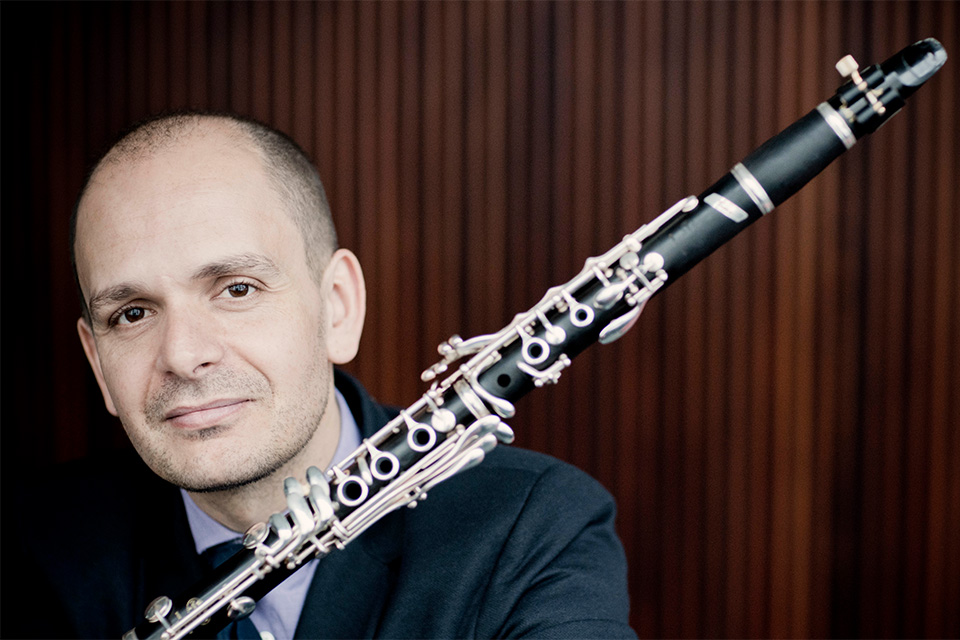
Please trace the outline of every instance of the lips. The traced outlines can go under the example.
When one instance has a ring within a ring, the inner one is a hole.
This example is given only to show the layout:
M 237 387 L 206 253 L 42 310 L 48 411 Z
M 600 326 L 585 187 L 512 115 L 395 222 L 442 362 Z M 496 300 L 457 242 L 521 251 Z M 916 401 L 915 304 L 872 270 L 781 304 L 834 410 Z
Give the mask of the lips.
M 239 399 L 222 399 L 199 405 L 178 407 L 168 412 L 164 420 L 176 427 L 186 429 L 202 429 L 218 425 L 244 409 L 250 401 L 244 398 Z

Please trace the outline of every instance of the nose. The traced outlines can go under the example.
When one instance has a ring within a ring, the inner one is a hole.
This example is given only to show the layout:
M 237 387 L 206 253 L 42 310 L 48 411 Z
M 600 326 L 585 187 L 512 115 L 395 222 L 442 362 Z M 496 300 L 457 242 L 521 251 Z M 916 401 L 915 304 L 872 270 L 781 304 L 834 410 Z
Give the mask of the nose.
M 157 364 L 161 372 L 172 374 L 185 379 L 194 379 L 202 376 L 222 359 L 223 353 L 222 335 L 213 319 L 194 309 L 184 309 L 176 310 L 168 309 L 163 319 L 164 323 Z

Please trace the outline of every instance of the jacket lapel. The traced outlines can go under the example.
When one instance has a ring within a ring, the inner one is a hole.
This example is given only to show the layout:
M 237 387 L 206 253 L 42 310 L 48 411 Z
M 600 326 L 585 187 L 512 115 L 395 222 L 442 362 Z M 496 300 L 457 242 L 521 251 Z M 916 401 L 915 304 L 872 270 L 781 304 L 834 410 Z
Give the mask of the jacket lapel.
M 390 522 L 397 518 L 387 517 L 343 549 L 334 551 L 320 561 L 308 593 L 295 634 L 296 638 L 369 638 L 375 636 L 389 594 L 396 579 L 396 573 L 391 562 L 371 554 L 368 539 L 385 534 L 389 537 Z

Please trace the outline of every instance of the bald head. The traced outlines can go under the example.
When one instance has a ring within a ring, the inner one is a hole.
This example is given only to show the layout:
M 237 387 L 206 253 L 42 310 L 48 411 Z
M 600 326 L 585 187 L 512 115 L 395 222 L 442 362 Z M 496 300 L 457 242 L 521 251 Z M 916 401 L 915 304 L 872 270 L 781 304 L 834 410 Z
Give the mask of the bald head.
M 111 169 L 132 163 L 139 163 L 194 139 L 207 139 L 210 143 L 248 149 L 259 156 L 264 173 L 301 233 L 309 266 L 317 282 L 337 245 L 336 234 L 324 188 L 316 170 L 306 153 L 289 137 L 261 123 L 229 114 L 184 112 L 156 117 L 140 123 L 126 133 L 97 161 L 84 184 L 73 211 L 70 226 L 71 255 L 75 278 L 77 274 L 76 232 L 78 219 L 83 213 L 84 199 L 91 186 L 109 174 Z M 89 309 L 81 286 L 80 294 L 83 317 L 89 320 Z

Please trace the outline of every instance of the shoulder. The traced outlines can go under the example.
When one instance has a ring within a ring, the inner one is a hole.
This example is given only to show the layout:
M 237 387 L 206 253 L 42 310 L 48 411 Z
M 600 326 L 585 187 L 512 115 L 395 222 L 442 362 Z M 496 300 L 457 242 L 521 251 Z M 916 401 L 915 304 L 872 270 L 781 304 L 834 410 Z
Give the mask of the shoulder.
M 598 501 L 612 504 L 612 496 L 600 483 L 577 467 L 546 454 L 511 446 L 498 446 L 478 469 L 485 466 L 490 473 L 502 474 L 522 481 L 521 487 L 529 486 L 530 492 L 529 498 L 538 498 L 545 494 L 562 497 L 565 504 L 587 501 Z
M 54 504 L 60 521 L 72 523 L 73 534 L 88 544 L 106 537 L 116 538 L 127 532 L 131 532 L 138 523 L 133 516 L 145 509 L 162 512 L 179 501 L 177 489 L 155 475 L 131 448 L 97 454 L 89 458 L 68 462 L 55 466 L 23 488 L 20 510 L 29 510 L 33 500 L 42 496 L 48 503 Z M 62 541 L 62 531 L 49 531 Z
M 450 480 L 447 487 L 438 487 L 434 492 L 438 502 L 458 501 L 462 509 L 470 510 L 472 518 L 483 520 L 488 531 L 492 524 L 498 527 L 503 536 L 503 544 L 497 559 L 498 566 L 505 567 L 513 562 L 522 563 L 533 553 L 548 557 L 564 550 L 571 541 L 591 529 L 602 530 L 610 539 L 612 551 L 619 558 L 620 547 L 613 528 L 616 511 L 613 497 L 600 483 L 576 467 L 547 455 L 519 448 L 500 446 L 480 465 Z
M 116 536 L 133 527 L 130 516 L 137 505 L 148 501 L 163 483 L 143 463 L 133 450 L 123 449 L 57 465 L 21 483 L 17 508 L 22 513 L 36 512 L 42 505 L 54 509 L 60 522 L 69 522 L 74 538 L 89 544 L 95 539 L 102 539 L 105 533 Z M 32 532 L 34 540 L 49 535 L 63 542 L 63 530 L 40 528 Z
M 457 622 L 444 631 L 459 637 L 495 637 L 545 634 L 554 637 L 629 637 L 625 555 L 614 526 L 615 510 L 613 498 L 599 483 L 577 468 L 547 455 L 500 445 L 479 465 L 433 488 L 426 500 L 404 516 L 402 564 L 398 584 L 419 598 L 417 602 L 401 599 L 397 602 L 415 609 L 432 602 L 431 627 L 416 630 L 429 635 L 443 619 L 442 609 L 453 604 L 448 617 Z
M 499 445 L 481 464 L 458 475 L 433 489 L 426 503 L 427 509 L 457 514 L 466 519 L 483 519 L 483 530 L 496 529 L 514 541 L 528 534 L 535 536 L 547 535 L 548 539 L 560 540 L 566 535 L 574 535 L 578 529 L 592 521 L 613 520 L 615 513 L 614 499 L 600 483 L 576 467 L 547 455 L 510 446 Z
M 143 588 L 157 589 L 144 581 L 145 566 L 155 561 L 148 557 L 153 551 L 164 558 L 156 562 L 179 568 L 181 563 L 169 560 L 172 553 L 167 547 L 182 543 L 182 503 L 177 490 L 154 475 L 133 451 L 122 450 L 56 466 L 20 487 L 16 514 L 22 526 L 4 530 L 4 577 L 17 573 L 22 588 L 3 592 L 12 594 L 11 616 L 5 616 L 4 631 L 17 630 L 13 635 L 49 637 L 66 636 L 96 637 L 120 634 L 133 626 L 143 612 Z
M 615 527 L 616 508 L 613 498 L 599 482 L 573 466 L 545 455 L 506 447 L 491 460 L 487 473 L 487 491 L 509 496 L 516 509 L 511 528 L 499 548 L 478 616 L 478 635 L 490 636 L 607 637 L 634 637 L 628 623 L 629 608 L 626 557 Z

